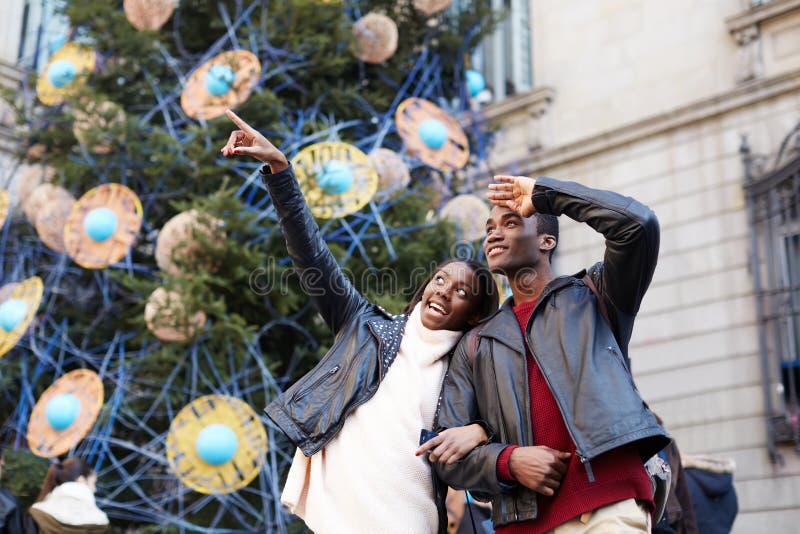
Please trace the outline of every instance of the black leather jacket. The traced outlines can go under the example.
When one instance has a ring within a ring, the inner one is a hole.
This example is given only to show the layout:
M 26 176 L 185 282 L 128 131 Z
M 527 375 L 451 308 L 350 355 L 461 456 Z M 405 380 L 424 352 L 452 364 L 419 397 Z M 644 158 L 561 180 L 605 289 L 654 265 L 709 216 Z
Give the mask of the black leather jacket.
M 437 425 L 444 428 L 464 425 L 476 420 L 484 420 L 495 432 L 495 442 L 476 448 L 458 463 L 449 466 L 435 465 L 436 472 L 452 487 L 472 490 L 478 499 L 492 500 L 494 525 L 533 519 L 537 516 L 536 493 L 520 485 L 498 480 L 496 469 L 497 458 L 507 444 L 534 445 L 525 345 L 529 347 L 557 402 L 569 433 L 592 481 L 591 460 L 601 454 L 625 444 L 636 443 L 643 459 L 650 457 L 671 441 L 641 398 L 629 372 L 627 352 L 635 316 L 655 269 L 659 245 L 659 223 L 651 210 L 635 200 L 614 193 L 592 189 L 578 184 L 540 177 L 534 190 L 533 201 L 538 213 L 566 216 L 587 224 L 604 235 L 607 244 L 603 262 L 592 266 L 589 273 L 606 305 L 613 327 L 600 314 L 595 296 L 582 280 L 583 274 L 558 277 L 546 286 L 537 302 L 523 338 L 509 299 L 496 314 L 476 328 L 478 334 L 473 363 L 468 355 L 469 336 L 465 336 L 456 349 L 444 385 Z
M 306 456 L 311 456 L 323 448 L 341 429 L 347 416 L 373 396 L 397 355 L 407 319 L 405 315 L 394 316 L 369 301 L 358 292 L 344 274 L 323 239 L 305 201 L 291 167 L 271 175 L 266 165 L 261 173 L 279 217 L 289 253 L 304 290 L 312 299 L 323 319 L 335 334 L 334 344 L 317 365 L 265 408 L 266 414 Z M 440 484 L 434 474 L 434 493 L 439 511 L 439 532 L 446 532 L 447 518 L 443 502 L 447 487 Z

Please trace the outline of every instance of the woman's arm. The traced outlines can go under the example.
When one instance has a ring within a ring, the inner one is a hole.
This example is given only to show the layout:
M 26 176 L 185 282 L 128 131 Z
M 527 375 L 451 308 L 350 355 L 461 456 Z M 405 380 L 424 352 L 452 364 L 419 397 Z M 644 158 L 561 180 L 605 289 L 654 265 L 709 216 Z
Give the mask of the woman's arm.
M 488 442 L 489 438 L 483 426 L 474 423 L 466 426 L 445 429 L 436 436 L 426 442 L 417 449 L 416 454 L 418 456 L 430 450 L 429 458 L 430 462 L 438 462 L 450 465 L 460 460 L 473 449 Z
M 290 255 L 304 291 L 311 297 L 316 307 L 331 330 L 335 333 L 369 303 L 355 288 L 344 274 L 327 246 L 307 205 L 291 167 L 284 154 L 262 135 L 229 109 L 226 114 L 240 129 L 232 132 L 227 143 L 221 150 L 222 155 L 250 155 L 269 166 L 269 172 L 261 171 L 272 201 L 276 209 Z

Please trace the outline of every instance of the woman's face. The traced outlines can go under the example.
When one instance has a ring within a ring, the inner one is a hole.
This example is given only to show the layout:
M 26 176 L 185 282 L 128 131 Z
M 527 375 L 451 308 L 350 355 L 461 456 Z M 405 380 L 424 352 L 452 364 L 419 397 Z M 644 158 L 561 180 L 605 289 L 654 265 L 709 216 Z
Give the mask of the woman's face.
M 479 298 L 476 292 L 477 287 L 475 273 L 469 266 L 462 262 L 453 262 L 438 268 L 423 292 L 421 303 L 421 319 L 424 326 L 429 329 L 461 331 L 469 329 L 469 322 L 477 320 L 476 311 Z

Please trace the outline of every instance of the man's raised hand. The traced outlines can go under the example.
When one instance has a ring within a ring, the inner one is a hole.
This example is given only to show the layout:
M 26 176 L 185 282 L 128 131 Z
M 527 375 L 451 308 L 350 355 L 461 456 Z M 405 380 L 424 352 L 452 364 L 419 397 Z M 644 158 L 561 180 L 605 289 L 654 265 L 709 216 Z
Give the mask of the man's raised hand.
M 487 197 L 494 206 L 506 207 L 518 213 L 526 218 L 536 212 L 532 200 L 533 189 L 536 183 L 535 179 L 522 176 L 496 175 L 493 180 L 498 183 L 493 183 L 488 186 L 490 191 L 487 193 Z
M 231 133 L 227 142 L 220 151 L 226 157 L 234 155 L 247 155 L 255 158 L 264 163 L 269 164 L 273 173 L 279 172 L 289 166 L 285 155 L 260 133 L 242 119 L 231 110 L 226 110 L 227 116 L 240 128 Z

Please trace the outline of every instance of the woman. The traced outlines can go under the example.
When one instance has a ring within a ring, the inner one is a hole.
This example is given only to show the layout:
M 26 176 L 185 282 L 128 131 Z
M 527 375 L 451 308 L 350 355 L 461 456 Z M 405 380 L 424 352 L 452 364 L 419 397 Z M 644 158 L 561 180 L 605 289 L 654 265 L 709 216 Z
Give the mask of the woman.
M 38 526 L 40 534 L 103 533 L 109 528 L 109 520 L 105 513 L 97 507 L 94 496 L 97 476 L 91 465 L 77 457 L 72 457 L 62 462 L 56 462 L 49 467 L 42 489 L 36 501 L 31 507 L 30 512 Z
M 226 113 L 238 127 L 221 151 L 224 156 L 249 155 L 267 164 L 260 170 L 280 219 L 288 250 L 304 288 L 335 335 L 335 343 L 318 365 L 266 408 L 267 414 L 298 447 L 281 500 L 315 532 L 386 533 L 428 533 L 445 531 L 447 522 L 443 496 L 447 489 L 439 485 L 425 459 L 416 452 L 421 429 L 433 427 L 439 394 L 449 355 L 464 332 L 498 309 L 497 288 L 488 270 L 474 261 L 451 260 L 439 266 L 417 291 L 400 316 L 392 316 L 360 295 L 342 272 L 322 238 L 285 156 L 270 142 L 231 111 Z M 435 447 L 439 461 L 453 462 L 487 439 L 485 430 L 477 424 L 443 431 L 428 447 Z

